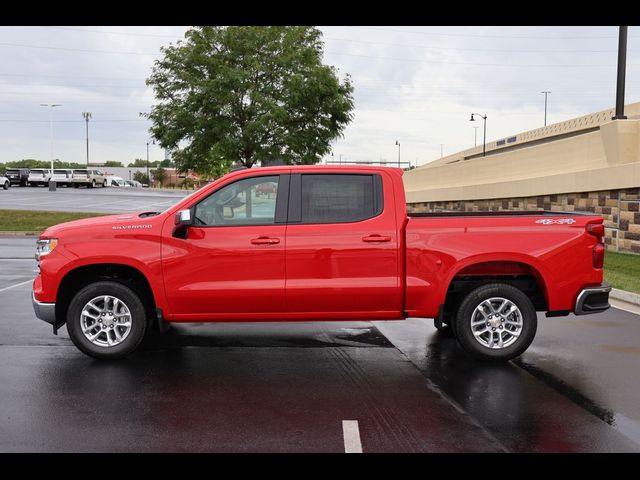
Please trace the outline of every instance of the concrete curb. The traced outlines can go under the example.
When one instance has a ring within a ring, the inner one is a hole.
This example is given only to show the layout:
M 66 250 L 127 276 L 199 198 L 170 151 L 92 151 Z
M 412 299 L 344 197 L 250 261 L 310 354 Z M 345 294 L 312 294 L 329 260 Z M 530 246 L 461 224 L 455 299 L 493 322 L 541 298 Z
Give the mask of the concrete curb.
M 610 297 L 619 300 L 636 305 L 640 305 L 640 294 L 638 294 L 618 289 L 612 288 L 610 293 Z

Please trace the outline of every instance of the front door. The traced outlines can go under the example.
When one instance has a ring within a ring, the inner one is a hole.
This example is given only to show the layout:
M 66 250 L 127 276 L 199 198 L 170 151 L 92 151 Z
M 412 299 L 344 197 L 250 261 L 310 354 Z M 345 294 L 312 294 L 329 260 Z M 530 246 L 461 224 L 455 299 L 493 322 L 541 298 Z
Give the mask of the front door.
M 271 315 L 285 312 L 285 216 L 280 202 L 287 202 L 288 175 L 271 175 L 242 179 L 222 187 L 198 203 L 193 210 L 195 224 L 187 228 L 187 238 L 177 238 L 172 235 L 173 226 L 168 218 L 163 235 L 162 266 L 167 298 L 176 320 L 266 319 Z

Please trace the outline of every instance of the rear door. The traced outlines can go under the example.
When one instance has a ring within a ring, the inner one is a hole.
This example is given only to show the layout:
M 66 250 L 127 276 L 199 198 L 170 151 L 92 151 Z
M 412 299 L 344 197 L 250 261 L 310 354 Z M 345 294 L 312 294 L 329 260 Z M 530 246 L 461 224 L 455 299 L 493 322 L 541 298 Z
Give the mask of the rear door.
M 397 232 L 391 177 L 377 173 L 347 174 L 341 173 L 304 173 L 291 175 L 286 257 L 286 299 L 288 311 L 305 317 L 323 319 L 350 318 L 386 318 L 400 316 L 402 308 L 402 299 L 398 260 L 399 237 Z

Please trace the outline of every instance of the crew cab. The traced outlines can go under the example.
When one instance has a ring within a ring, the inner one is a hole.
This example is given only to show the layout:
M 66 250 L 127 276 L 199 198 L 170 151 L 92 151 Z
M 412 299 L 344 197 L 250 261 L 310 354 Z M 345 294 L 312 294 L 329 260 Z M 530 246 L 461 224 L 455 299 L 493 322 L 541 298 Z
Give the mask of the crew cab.
M 537 212 L 407 214 L 401 169 L 378 167 L 328 166 L 281 166 L 241 170 L 230 173 L 190 195 L 165 211 L 116 215 L 79 220 L 50 227 L 39 237 L 36 255 L 40 270 L 33 283 L 33 305 L 37 317 L 52 324 L 55 333 L 65 322 L 72 342 L 83 352 L 97 358 L 122 358 L 134 351 L 149 328 L 164 330 L 172 322 L 400 320 L 410 317 L 433 318 L 438 329 L 448 329 L 466 352 L 480 359 L 506 360 L 519 355 L 532 343 L 537 327 L 537 310 L 550 317 L 606 311 L 610 287 L 603 283 L 604 229 L 602 216 Z

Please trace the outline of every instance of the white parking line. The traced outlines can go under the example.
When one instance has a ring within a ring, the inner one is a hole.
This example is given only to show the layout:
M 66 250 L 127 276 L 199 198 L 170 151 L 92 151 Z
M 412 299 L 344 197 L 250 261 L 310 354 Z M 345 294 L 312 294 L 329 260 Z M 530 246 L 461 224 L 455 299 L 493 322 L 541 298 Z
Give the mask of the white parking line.
M 17 284 L 11 285 L 11 286 L 0 289 L 0 293 L 14 288 L 29 283 L 33 282 L 33 279 L 31 279 Z
M 345 453 L 363 453 L 360 436 L 358 421 L 356 420 L 343 420 L 343 433 L 344 439 Z

